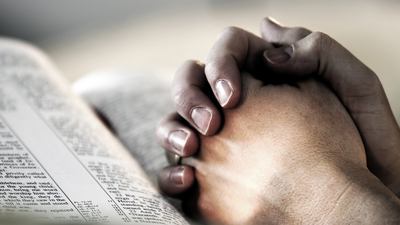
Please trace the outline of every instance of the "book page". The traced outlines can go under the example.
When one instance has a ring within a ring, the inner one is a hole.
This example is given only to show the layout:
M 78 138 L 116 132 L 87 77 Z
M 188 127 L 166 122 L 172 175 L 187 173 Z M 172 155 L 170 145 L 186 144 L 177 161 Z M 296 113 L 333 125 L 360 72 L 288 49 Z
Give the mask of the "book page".
M 110 68 L 93 72 L 85 76 L 73 84 L 72 90 L 79 95 L 105 119 L 110 128 L 136 159 L 155 184 L 157 180 L 157 175 L 160 169 L 168 164 L 167 162 L 164 151 L 158 144 L 155 133 L 156 125 L 161 118 L 174 110 L 170 95 L 170 90 L 169 86 L 157 80 L 152 72 L 143 69 L 125 68 Z
M 126 224 L 187 224 L 180 214 L 163 198 L 135 160 L 95 116 L 91 110 L 80 100 L 70 93 L 68 85 L 42 53 L 31 46 L 3 38 L 0 42 L 0 211 L 0 220 L 27 218 L 31 223 L 35 221 L 42 222 Z
M 157 180 L 157 174 L 163 167 L 168 165 L 165 155 L 165 151 L 158 144 L 155 132 L 156 126 L 163 116 L 174 111 L 172 100 L 170 94 L 170 83 L 167 75 L 161 71 L 137 68 L 110 68 L 93 72 L 85 76 L 73 84 L 73 91 L 77 93 L 90 105 L 96 110 L 111 128 L 118 138 L 136 159 L 155 184 Z M 181 201 L 169 198 L 168 200 L 176 209 L 182 213 Z M 201 224 L 201 222 L 185 217 L 191 224 Z

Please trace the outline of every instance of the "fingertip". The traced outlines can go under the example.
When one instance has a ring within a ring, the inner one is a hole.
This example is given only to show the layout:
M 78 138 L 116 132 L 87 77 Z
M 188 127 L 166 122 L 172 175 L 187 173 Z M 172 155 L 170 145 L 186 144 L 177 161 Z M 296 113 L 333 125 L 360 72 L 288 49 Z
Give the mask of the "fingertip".
M 289 60 L 292 56 L 294 51 L 294 46 L 292 45 L 288 45 L 290 46 L 278 47 L 280 48 L 267 49 L 263 54 L 264 57 L 269 64 L 275 65 L 282 64 Z
M 182 129 L 181 129 L 171 133 L 168 139 L 173 151 L 173 153 L 177 154 L 182 157 L 189 157 L 193 155 L 197 150 L 198 146 L 198 138 L 196 134 L 190 130 Z
M 174 81 L 172 94 L 175 107 L 178 113 L 195 129 L 204 135 L 213 135 L 219 128 L 221 119 L 219 108 L 215 104 L 213 96 L 206 94 L 211 91 L 210 85 L 207 81 L 205 74 L 205 65 L 194 61 L 187 61 L 177 72 Z M 220 95 L 221 99 L 226 98 L 229 100 L 230 95 L 229 86 L 224 96 Z M 224 82 L 223 86 L 227 86 Z M 213 90 L 215 95 L 215 90 Z
M 221 121 L 221 119 L 219 111 L 214 107 L 212 107 L 213 110 L 207 107 L 195 107 L 190 111 L 190 115 L 195 125 L 195 128 L 202 134 L 207 136 L 216 133 L 219 128 Z
M 267 41 L 271 43 L 276 47 L 278 47 L 292 44 L 309 35 L 311 31 L 305 28 L 301 27 L 287 27 L 283 25 L 275 19 L 271 17 L 267 17 L 262 20 L 261 25 L 261 34 L 263 38 Z
M 271 17 L 267 17 L 262 20 L 260 28 L 262 37 L 267 41 L 272 43 L 273 44 L 277 44 L 280 40 L 284 33 L 285 29 L 283 25 L 273 18 Z
M 185 168 L 184 173 L 182 180 L 183 180 L 183 185 L 184 185 L 189 188 L 190 187 L 194 184 L 194 180 L 195 180 L 194 176 L 194 172 L 192 167 L 188 166 L 182 166 Z
M 183 149 L 182 157 L 189 157 L 193 155 L 197 152 L 199 146 L 199 142 L 197 134 L 193 132 L 192 131 L 187 139 L 186 143 Z
M 284 27 L 284 25 L 282 24 L 274 18 L 269 16 L 268 18 L 267 16 L 264 20 L 269 23 L 280 27 Z
M 203 133 L 202 134 L 206 136 L 209 136 L 215 134 L 220 128 L 221 123 L 221 119 L 219 111 L 215 112 L 213 112 L 213 117 L 210 122 L 208 129 Z
M 157 139 L 160 145 L 167 151 L 182 157 L 188 157 L 193 155 L 197 150 L 199 142 L 197 132 L 186 125 L 182 118 L 176 113 L 171 113 L 163 118 L 158 124 L 156 128 L 156 133 Z
M 215 87 L 216 92 L 215 94 L 217 99 L 219 103 L 222 108 L 232 108 L 236 106 L 240 99 L 240 89 L 239 84 L 234 83 L 236 82 L 231 82 L 227 79 L 221 79 L 216 82 Z
M 228 80 L 224 79 L 218 79 L 215 86 L 216 93 L 216 97 L 221 106 L 222 107 L 226 106 L 229 102 L 233 94 L 233 89 L 231 84 Z
M 282 24 L 275 19 L 271 17 L 265 17 L 261 22 L 261 26 L 260 24 L 262 34 L 263 36 L 267 34 L 269 32 L 275 32 L 273 31 L 277 29 L 279 30 L 284 27 Z
M 187 141 L 188 140 L 190 136 L 190 132 L 182 129 L 181 130 L 177 130 L 171 133 L 168 138 L 168 141 L 174 151 L 175 154 L 176 152 L 179 156 L 183 156 L 184 154 Z
M 159 172 L 158 179 L 158 184 L 162 192 L 168 196 L 174 197 L 178 197 L 185 192 L 190 189 L 194 182 L 194 173 L 193 169 L 189 166 L 183 165 L 178 166 L 168 166 L 164 168 Z

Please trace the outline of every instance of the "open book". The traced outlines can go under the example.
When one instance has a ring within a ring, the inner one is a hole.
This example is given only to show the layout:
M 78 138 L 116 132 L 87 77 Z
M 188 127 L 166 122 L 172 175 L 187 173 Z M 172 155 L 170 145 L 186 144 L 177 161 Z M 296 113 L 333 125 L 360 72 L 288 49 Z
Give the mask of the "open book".
M 111 71 L 90 76 L 76 83 L 75 89 L 85 97 L 89 104 L 72 94 L 67 83 L 42 52 L 29 45 L 9 39 L 0 39 L 0 221 L 16 221 L 22 223 L 29 219 L 29 224 L 38 223 L 58 223 L 153 224 L 189 224 L 178 211 L 161 195 L 154 184 L 158 170 L 167 164 L 163 152 L 156 144 L 154 130 L 154 119 L 172 110 L 168 92 L 159 90 L 160 87 L 150 85 L 151 78 L 145 75 L 132 77 L 130 71 L 115 77 Z M 107 118 L 114 135 L 96 115 L 89 105 L 95 106 L 98 112 Z M 153 94 L 143 97 L 144 92 Z M 158 106 L 159 110 L 151 109 Z

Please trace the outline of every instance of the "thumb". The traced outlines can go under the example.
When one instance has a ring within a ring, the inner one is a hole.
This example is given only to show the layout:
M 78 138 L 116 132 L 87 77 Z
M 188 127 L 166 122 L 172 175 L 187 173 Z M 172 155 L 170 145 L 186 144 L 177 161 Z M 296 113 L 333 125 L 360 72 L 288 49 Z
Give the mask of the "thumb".
M 266 66 L 273 71 L 281 74 L 285 74 L 297 76 L 306 76 L 316 74 L 320 76 L 325 80 L 329 82 L 332 81 L 331 85 L 333 85 L 338 78 L 345 78 L 346 83 L 358 83 L 362 78 L 365 83 L 365 78 L 370 78 L 371 79 L 377 78 L 374 73 L 346 49 L 333 39 L 324 33 L 318 32 L 314 32 L 303 38 L 291 45 L 273 49 L 268 49 L 263 53 L 266 60 Z M 346 75 L 351 72 L 355 73 L 351 76 Z
M 374 100 L 372 105 L 368 105 L 369 107 L 374 106 L 381 108 L 381 102 L 375 98 L 386 99 L 386 97 L 378 77 L 373 72 L 346 49 L 332 38 L 325 34 L 320 32 L 314 32 L 309 35 L 289 46 L 266 50 L 264 54 L 266 66 L 272 71 L 282 75 L 287 75 L 301 77 L 313 75 L 319 76 L 331 86 L 341 100 L 345 103 L 352 103 L 354 98 L 360 99 L 369 98 L 369 100 Z M 349 109 L 353 109 L 354 105 L 348 104 Z
M 381 83 L 375 73 L 366 66 L 340 44 L 326 34 L 319 32 L 314 32 L 291 45 L 275 49 L 269 49 L 264 52 L 265 64 L 269 69 L 278 74 L 302 77 L 312 75 L 316 75 L 320 77 L 328 83 L 351 115 L 361 134 L 366 150 L 368 164 L 368 168 L 391 189 L 394 190 L 400 187 L 400 131 L 392 112 Z

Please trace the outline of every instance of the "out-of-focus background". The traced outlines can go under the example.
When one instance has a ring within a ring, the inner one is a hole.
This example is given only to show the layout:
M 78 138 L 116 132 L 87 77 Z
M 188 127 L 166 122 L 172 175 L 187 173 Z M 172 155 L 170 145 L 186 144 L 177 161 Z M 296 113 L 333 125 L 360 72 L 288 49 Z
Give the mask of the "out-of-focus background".
M 47 52 L 64 75 L 72 82 L 88 72 L 106 67 L 140 67 L 155 71 L 158 75 L 170 81 L 176 68 L 186 59 L 196 59 L 205 61 L 207 54 L 219 32 L 226 26 L 239 26 L 257 34 L 262 17 L 271 16 L 287 26 L 303 26 L 313 30 L 319 30 L 328 33 L 350 50 L 378 74 L 386 90 L 393 109 L 398 119 L 400 118 L 400 87 L 400 42 L 400 1 L 392 0 L 340 0 L 332 1 L 310 0 L 204 0 L 198 1 L 188 0 L 58 0 L 0 0 L 0 34 L 26 40 L 35 44 Z

